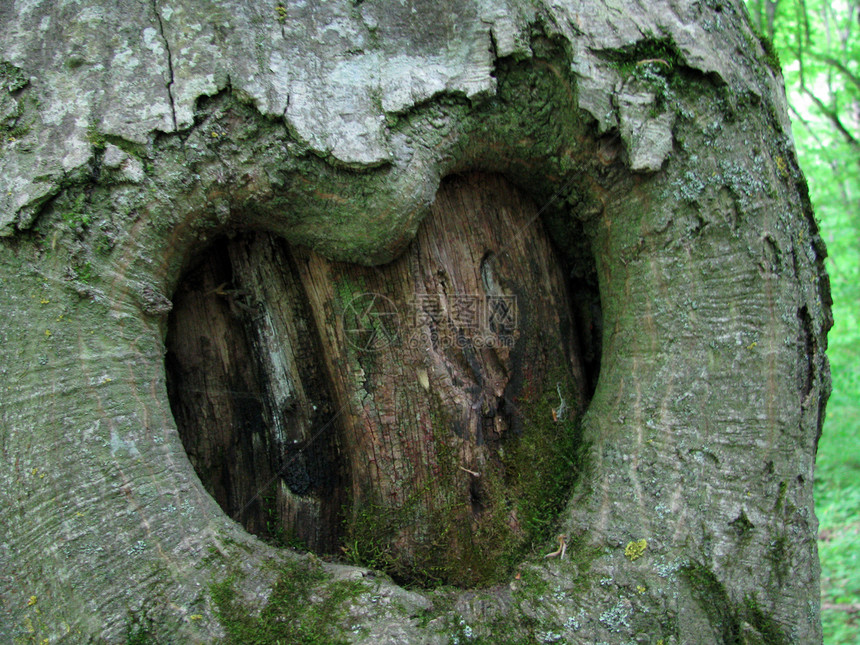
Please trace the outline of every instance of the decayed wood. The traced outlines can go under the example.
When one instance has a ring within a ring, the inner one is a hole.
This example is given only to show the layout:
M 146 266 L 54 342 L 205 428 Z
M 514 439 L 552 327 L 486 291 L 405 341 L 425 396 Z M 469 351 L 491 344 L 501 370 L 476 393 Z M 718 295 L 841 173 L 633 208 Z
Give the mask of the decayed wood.
M 523 529 L 506 493 L 503 447 L 523 431 L 523 401 L 534 401 L 547 391 L 562 391 L 571 416 L 585 404 L 586 387 L 575 339 L 564 278 L 532 204 L 501 178 L 478 174 L 447 180 L 407 254 L 385 267 L 372 268 L 330 263 L 314 253 L 297 249 L 297 265 L 311 301 L 338 405 L 345 409 L 344 440 L 349 458 L 353 503 L 349 520 L 351 533 L 362 537 L 368 517 L 385 519 L 374 523 L 374 531 L 387 533 L 386 553 L 401 573 L 432 570 L 434 552 L 460 571 L 441 574 L 468 583 L 487 575 L 475 560 L 493 561 L 500 543 L 510 545 L 523 537 Z M 548 405 L 542 413 L 551 418 L 553 411 Z
M 523 494 L 506 470 L 505 447 L 518 440 L 535 411 L 525 410 L 551 392 L 554 403 L 536 412 L 549 422 L 572 418 L 584 407 L 587 389 L 564 276 L 532 203 L 499 177 L 475 174 L 448 180 L 440 190 L 432 211 L 406 253 L 389 265 L 371 268 L 329 261 L 306 248 L 289 249 L 268 234 L 245 234 L 227 242 L 185 279 L 190 293 L 178 295 L 170 345 L 177 367 L 173 369 L 175 416 L 199 473 L 223 507 L 253 530 L 272 536 L 274 517 L 283 534 L 298 536 L 316 550 L 331 552 L 341 535 L 339 510 L 348 502 L 343 550 L 357 559 L 368 558 L 406 578 L 439 578 L 471 585 L 494 574 L 495 559 L 529 539 L 513 497 Z
M 315 330 L 310 327 L 301 288 L 293 278 L 286 247 L 276 238 L 261 234 L 220 241 L 186 277 L 176 297 L 168 344 L 168 370 L 172 408 L 185 446 L 201 479 L 222 507 L 254 533 L 266 537 L 299 542 L 318 552 L 330 553 L 337 549 L 343 494 L 335 443 L 336 425 L 329 423 L 332 413 L 324 378 L 318 369 Z
M 166 361 L 171 406 L 187 452 L 200 478 L 222 507 L 232 515 L 255 495 L 257 475 L 264 477 L 269 473 L 268 459 L 260 443 L 254 446 L 254 436 L 262 437 L 264 424 L 257 375 L 247 358 L 250 354 L 239 319 L 232 309 L 235 305 L 228 258 L 223 247 L 213 249 L 203 262 L 188 274 L 175 295 Z M 254 533 L 265 533 L 265 518 L 259 499 L 247 513 L 246 527 Z

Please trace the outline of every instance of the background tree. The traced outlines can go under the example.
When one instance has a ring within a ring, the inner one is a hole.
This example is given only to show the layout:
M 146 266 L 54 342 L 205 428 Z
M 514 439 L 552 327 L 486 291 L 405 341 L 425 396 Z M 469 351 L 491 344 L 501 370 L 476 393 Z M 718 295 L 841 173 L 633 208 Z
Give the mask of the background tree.
M 232 2 L 5 4 L 0 10 L 3 57 L 0 246 L 2 414 L 2 631 L 13 640 L 229 640 L 237 642 L 451 642 L 814 642 L 821 641 L 812 467 L 830 380 L 824 351 L 830 318 L 824 251 L 791 143 L 781 81 L 738 3 L 488 4 L 462 2 L 271 4 Z M 381 311 L 349 306 L 385 285 L 394 302 L 434 293 L 442 304 L 420 309 L 431 344 L 401 344 Z M 513 341 L 490 348 L 456 324 L 452 296 L 514 297 L 519 317 L 495 319 L 488 331 Z M 295 532 L 328 560 L 265 543 L 267 522 Z M 381 574 L 331 561 L 332 545 L 353 562 L 381 566 L 398 580 L 438 588 L 405 590 Z M 262 511 L 243 516 L 271 488 L 249 480 L 267 467 L 276 491 Z
M 817 171 L 817 164 L 825 164 L 833 181 L 821 183 L 821 204 L 839 201 L 846 205 L 855 205 L 860 153 L 858 123 L 860 107 L 860 73 L 858 69 L 860 46 L 857 41 L 859 5 L 855 2 L 831 3 L 800 0 L 763 0 L 747 2 L 756 27 L 772 41 L 774 54 L 779 53 L 791 99 L 789 106 L 798 126 L 795 132 L 804 149 L 817 152 L 809 157 L 810 171 Z
M 816 506 L 821 523 L 822 589 L 825 641 L 835 643 L 853 643 L 860 639 L 860 627 L 856 618 L 860 593 L 856 583 L 860 575 L 855 560 L 856 513 L 860 500 L 856 455 L 860 449 L 860 437 L 856 431 L 860 422 L 860 307 L 860 209 L 858 203 L 860 157 L 857 142 L 860 133 L 858 79 L 860 75 L 860 52 L 858 48 L 858 3 L 790 2 L 783 0 L 778 3 L 747 3 L 760 30 L 770 35 L 783 66 L 800 162 L 809 180 L 811 196 L 828 245 L 828 268 L 832 281 L 835 323 L 829 346 L 834 385 L 817 461 L 816 484 Z

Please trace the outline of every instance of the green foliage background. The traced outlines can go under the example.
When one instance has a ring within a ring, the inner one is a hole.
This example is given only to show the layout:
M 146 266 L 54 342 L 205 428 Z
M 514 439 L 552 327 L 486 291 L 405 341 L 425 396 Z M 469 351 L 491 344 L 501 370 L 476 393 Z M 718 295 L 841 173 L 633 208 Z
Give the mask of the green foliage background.
M 860 430 L 860 233 L 860 48 L 860 0 L 746 0 L 753 23 L 766 40 L 771 40 L 782 64 L 799 160 L 808 180 L 810 193 L 829 253 L 827 267 L 831 278 L 835 324 L 829 336 L 829 351 L 834 387 L 818 451 L 815 486 L 816 510 L 820 523 L 819 545 L 822 567 L 822 601 L 825 644 L 860 644 Z

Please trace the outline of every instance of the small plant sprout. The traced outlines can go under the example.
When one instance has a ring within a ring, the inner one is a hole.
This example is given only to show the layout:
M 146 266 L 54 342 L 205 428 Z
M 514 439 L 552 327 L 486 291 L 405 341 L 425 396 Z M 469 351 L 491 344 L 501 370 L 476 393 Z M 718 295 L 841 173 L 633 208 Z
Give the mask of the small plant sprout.
M 558 549 L 555 551 L 545 555 L 545 558 L 559 557 L 559 559 L 564 559 L 566 552 L 566 534 L 559 534 L 557 538 L 559 545 Z

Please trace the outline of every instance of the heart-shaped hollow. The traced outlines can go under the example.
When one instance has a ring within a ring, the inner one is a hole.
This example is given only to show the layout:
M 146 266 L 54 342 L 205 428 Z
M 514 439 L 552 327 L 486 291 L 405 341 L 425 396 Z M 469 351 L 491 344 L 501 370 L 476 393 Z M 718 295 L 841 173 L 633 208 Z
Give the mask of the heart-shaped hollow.
M 471 588 L 501 581 L 535 541 L 547 538 L 580 470 L 582 448 L 577 423 L 597 382 L 600 312 L 592 264 L 576 267 L 577 284 L 566 279 L 569 261 L 556 254 L 534 204 L 500 176 L 474 173 L 447 178 L 410 248 L 391 264 L 374 268 L 335 262 L 262 232 L 220 238 L 187 272 L 175 294 L 168 335 L 167 374 L 172 410 L 189 457 L 203 483 L 227 513 L 259 537 L 386 570 L 400 582 L 420 584 L 447 583 Z

